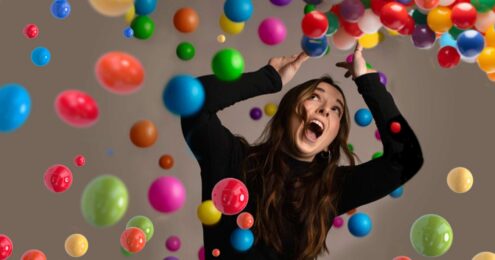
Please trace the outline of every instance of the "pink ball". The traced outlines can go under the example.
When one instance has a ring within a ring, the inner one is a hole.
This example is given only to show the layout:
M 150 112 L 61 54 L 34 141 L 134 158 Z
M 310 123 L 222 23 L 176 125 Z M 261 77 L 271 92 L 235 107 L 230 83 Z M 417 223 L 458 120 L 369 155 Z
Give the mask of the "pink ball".
M 204 246 L 200 247 L 200 248 L 198 252 L 198 259 L 201 260 L 205 260 L 205 253 Z
M 346 58 L 346 62 L 348 63 L 352 63 L 353 61 L 353 57 L 354 59 L 353 54 L 349 54 Z
M 171 251 L 174 252 L 179 250 L 181 246 L 181 241 L 179 237 L 175 236 L 170 236 L 166 241 L 166 248 Z
M 161 176 L 156 179 L 151 185 L 148 191 L 148 196 L 149 202 L 154 209 L 160 212 L 166 213 L 170 213 L 174 212 L 178 210 L 183 206 L 186 199 L 186 191 L 181 181 L 177 178 L 173 176 Z
M 381 139 L 381 137 L 379 131 L 377 130 L 379 129 L 375 130 L 375 137 L 379 142 Z
M 287 31 L 286 27 L 284 23 L 281 19 L 274 17 L 270 17 L 263 20 L 260 24 L 258 28 L 258 35 L 262 42 L 268 45 L 276 45 L 282 43 L 285 39 L 287 35 Z
M 336 217 L 335 217 L 333 221 L 333 225 L 335 228 L 339 228 L 343 226 L 344 222 L 343 218 L 338 216 Z
M 83 91 L 75 90 L 67 90 L 62 92 L 56 97 L 55 104 L 55 109 L 59 117 L 66 123 L 74 127 L 82 128 L 92 126 L 98 120 L 99 116 L 99 110 L 98 105 L 94 99 L 89 95 Z
M 215 206 L 219 211 L 226 215 L 233 215 L 237 214 L 243 210 L 246 206 L 248 202 L 249 197 L 249 193 L 247 188 L 242 181 L 234 178 L 226 178 L 219 181 L 214 187 L 212 191 L 212 199 Z

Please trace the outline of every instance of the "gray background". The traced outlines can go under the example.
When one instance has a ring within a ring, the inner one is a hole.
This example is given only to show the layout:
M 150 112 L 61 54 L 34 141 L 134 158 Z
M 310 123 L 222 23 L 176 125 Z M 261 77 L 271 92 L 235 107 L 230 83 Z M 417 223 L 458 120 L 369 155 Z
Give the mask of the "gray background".
M 291 54 L 300 51 L 299 41 L 302 34 L 300 27 L 304 4 L 301 0 L 295 0 L 287 7 L 277 7 L 265 0 L 253 0 L 255 11 L 242 34 L 228 37 L 226 43 L 220 45 L 215 38 L 222 32 L 217 23 L 224 3 L 220 0 L 159 1 L 157 9 L 151 16 L 157 25 L 154 35 L 149 41 L 127 40 L 121 34 L 126 24 L 123 17 L 110 18 L 99 15 L 85 0 L 71 1 L 72 13 L 68 19 L 61 21 L 50 16 L 50 0 L 0 0 L 0 85 L 11 82 L 21 83 L 29 90 L 32 100 L 32 112 L 26 124 L 12 134 L 0 134 L 0 233 L 8 234 L 14 242 L 13 259 L 17 259 L 29 248 L 42 249 L 50 259 L 69 259 L 64 250 L 64 241 L 71 233 L 82 233 L 89 239 L 90 247 L 85 259 L 123 259 L 119 249 L 119 237 L 128 219 L 139 214 L 149 216 L 155 224 L 155 235 L 142 252 L 130 258 L 139 259 L 160 259 L 171 254 L 183 259 L 196 259 L 198 250 L 202 243 L 201 225 L 196 216 L 196 208 L 200 202 L 200 185 L 199 168 L 182 138 L 179 119 L 166 111 L 160 99 L 164 85 L 173 74 L 188 73 L 197 76 L 211 72 L 210 61 L 214 53 L 224 47 L 237 47 L 244 55 L 247 71 L 252 71 L 266 64 L 270 56 Z M 377 48 L 365 51 L 365 57 L 376 68 L 386 73 L 389 79 L 388 89 L 392 94 L 401 111 L 415 131 L 422 145 L 425 161 L 423 168 L 405 187 L 405 193 L 399 200 L 388 197 L 358 209 L 373 218 L 373 232 L 365 238 L 355 238 L 344 228 L 331 230 L 327 240 L 331 254 L 320 259 L 390 259 L 399 255 L 407 255 L 414 259 L 428 259 L 415 253 L 409 241 L 410 226 L 418 217 L 428 213 L 436 213 L 446 218 L 454 229 L 454 241 L 450 250 L 439 259 L 469 259 L 479 252 L 494 250 L 493 235 L 495 231 L 492 188 L 495 178 L 490 164 L 495 130 L 493 119 L 495 87 L 475 64 L 461 63 L 456 69 L 446 70 L 439 68 L 436 61 L 437 44 L 432 50 L 415 49 L 409 38 L 392 37 L 385 33 L 386 38 Z M 259 121 L 252 121 L 248 115 L 250 108 L 278 101 L 290 87 L 307 79 L 328 73 L 336 78 L 344 88 L 352 113 L 365 106 L 352 81 L 344 78 L 342 70 L 333 65 L 350 54 L 333 48 L 330 55 L 320 59 L 310 59 L 290 84 L 279 93 L 255 98 L 238 104 L 220 113 L 222 122 L 234 132 L 254 142 L 269 119 L 265 116 Z M 102 229 L 93 227 L 83 219 L 80 209 L 80 196 L 88 181 L 102 174 L 118 175 L 126 184 L 130 195 L 129 207 L 123 219 L 114 226 Z M 99 56 L 111 50 L 127 51 L 140 59 L 146 71 L 145 84 L 141 91 L 129 96 L 111 94 L 99 86 L 94 75 L 94 65 Z M 77 129 L 64 124 L 55 114 L 53 103 L 57 93 L 71 87 L 89 92 L 99 102 L 101 115 L 97 124 L 87 129 Z M 168 215 L 155 212 L 147 202 L 147 190 L 152 181 L 160 175 L 175 175 L 182 180 L 187 190 L 187 201 L 180 211 Z M 287 40 L 274 48 L 263 45 L 257 35 L 257 25 L 267 16 L 277 16 L 284 20 L 289 30 Z M 43 186 L 43 173 L 50 166 L 57 163 L 67 164 L 74 173 L 73 187 L 63 194 L 53 194 Z M 353 124 L 350 140 L 362 161 L 368 161 L 373 153 L 383 148 L 374 137 L 375 125 L 363 128 Z M 159 140 L 149 149 L 140 149 L 132 145 L 128 137 L 129 130 L 133 123 L 142 119 L 153 120 L 159 131 Z M 447 173 L 456 166 L 465 166 L 474 174 L 474 185 L 471 191 L 462 195 L 451 192 L 446 183 Z M 173 27 L 172 18 L 177 8 L 191 6 L 198 11 L 201 21 L 196 32 L 182 35 Z M 30 51 L 40 44 L 49 48 L 52 54 L 52 62 L 44 68 L 35 67 L 30 60 Z M 196 57 L 190 62 L 182 62 L 174 55 L 177 44 L 184 40 L 191 41 L 196 47 Z M 182 240 L 182 247 L 178 253 L 169 253 L 163 244 L 169 235 L 179 235 Z M 31 41 L 23 37 L 22 28 L 29 23 L 36 23 L 41 29 L 40 37 Z M 168 171 L 162 170 L 157 163 L 160 156 L 166 153 L 173 154 L 176 166 Z M 86 156 L 87 165 L 82 168 L 73 167 L 72 158 L 80 153 Z M 332 3 L 325 3 L 319 9 L 326 11 Z M 113 156 L 106 155 L 109 148 L 113 149 Z

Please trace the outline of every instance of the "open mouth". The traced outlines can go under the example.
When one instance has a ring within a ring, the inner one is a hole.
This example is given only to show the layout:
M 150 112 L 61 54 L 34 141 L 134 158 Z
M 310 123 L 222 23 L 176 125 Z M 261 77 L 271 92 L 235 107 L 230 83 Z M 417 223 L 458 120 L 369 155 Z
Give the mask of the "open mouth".
M 312 141 L 316 141 L 322 134 L 324 129 L 323 126 L 323 125 L 320 121 L 316 120 L 311 120 L 306 126 L 305 134 L 308 139 Z

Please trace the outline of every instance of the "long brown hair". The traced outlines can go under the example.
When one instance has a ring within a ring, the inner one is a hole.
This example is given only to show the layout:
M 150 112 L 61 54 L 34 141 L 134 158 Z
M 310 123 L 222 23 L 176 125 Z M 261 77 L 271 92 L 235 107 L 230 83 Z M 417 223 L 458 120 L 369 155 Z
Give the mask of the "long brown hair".
M 354 155 L 348 148 L 347 142 L 350 130 L 350 118 L 345 97 L 340 87 L 328 75 L 317 79 L 310 80 L 290 89 L 283 97 L 280 102 L 276 113 L 269 122 L 255 145 L 251 146 L 242 167 L 242 177 L 249 189 L 251 198 L 256 202 L 254 230 L 257 244 L 260 240 L 282 254 L 290 250 L 292 259 L 315 259 L 323 250 L 328 253 L 328 249 L 325 242 L 330 225 L 331 217 L 335 215 L 339 192 L 335 184 L 334 173 L 338 165 L 342 150 L 348 159 L 349 164 L 355 165 Z M 295 149 L 294 140 L 290 132 L 290 118 L 294 112 L 305 123 L 307 114 L 303 106 L 303 101 L 309 98 L 320 82 L 325 82 L 331 85 L 341 92 L 344 97 L 344 113 L 341 119 L 339 132 L 329 147 L 330 157 L 321 157 L 317 155 L 311 164 L 308 172 L 298 175 L 299 188 L 288 190 L 286 185 L 289 172 L 289 168 L 284 161 L 284 149 Z M 293 248 L 285 248 L 281 238 L 287 227 L 287 222 L 285 214 L 287 197 L 296 211 L 297 226 L 300 226 L 300 237 L 294 238 Z

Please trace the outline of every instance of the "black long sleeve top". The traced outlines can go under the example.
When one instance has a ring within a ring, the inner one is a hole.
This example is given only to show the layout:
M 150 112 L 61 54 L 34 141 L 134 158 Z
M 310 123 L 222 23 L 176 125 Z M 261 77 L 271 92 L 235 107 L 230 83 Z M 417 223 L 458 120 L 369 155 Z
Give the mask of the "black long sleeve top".
M 391 95 L 380 82 L 378 73 L 369 73 L 355 78 L 358 90 L 371 112 L 378 128 L 383 146 L 383 155 L 379 158 L 354 166 L 339 166 L 335 171 L 341 190 L 336 216 L 384 197 L 411 179 L 419 170 L 423 163 L 421 148 L 413 131 L 396 106 Z M 198 162 L 201 170 L 202 196 L 203 201 L 211 199 L 211 192 L 215 184 L 224 178 L 230 177 L 241 179 L 240 166 L 248 151 L 247 145 L 241 141 L 239 137 L 233 135 L 230 130 L 223 126 L 217 115 L 217 112 L 240 101 L 260 95 L 278 92 L 283 86 L 278 72 L 271 65 L 267 65 L 257 71 L 243 74 L 239 80 L 232 82 L 222 82 L 213 75 L 198 77 L 205 89 L 206 97 L 204 105 L 200 111 L 193 116 L 181 118 L 182 133 Z M 247 252 L 236 252 L 230 244 L 230 235 L 237 226 L 236 217 L 223 215 L 219 223 L 213 226 L 203 226 L 203 234 L 206 259 L 288 259 L 286 255 L 281 255 L 263 243 L 256 243 Z M 287 156 L 286 162 L 295 174 L 308 169 L 309 163 L 297 160 Z M 393 135 L 389 130 L 389 126 L 392 121 L 401 123 L 401 132 Z M 255 200 L 249 200 L 246 210 L 254 214 Z M 214 258 L 211 253 L 216 247 L 221 253 L 219 257 Z

